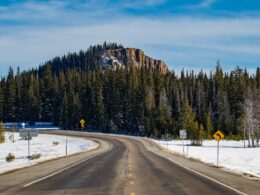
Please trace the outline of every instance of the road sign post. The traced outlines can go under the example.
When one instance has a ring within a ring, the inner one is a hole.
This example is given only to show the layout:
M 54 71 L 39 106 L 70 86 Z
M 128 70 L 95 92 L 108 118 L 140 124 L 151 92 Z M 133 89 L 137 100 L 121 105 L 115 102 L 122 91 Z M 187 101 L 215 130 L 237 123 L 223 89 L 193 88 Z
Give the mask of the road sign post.
M 169 151 L 168 145 L 169 145 L 168 141 L 169 143 L 169 134 L 167 132 L 166 137 L 166 141 L 167 147 L 167 151 Z
M 217 168 L 219 164 L 219 141 L 217 141 Z
M 37 137 L 38 135 L 38 131 L 34 129 L 21 129 L 19 132 L 19 136 L 28 140 L 28 159 L 31 159 L 29 158 L 30 156 L 30 139 L 33 137 Z
M 184 144 L 184 138 L 183 141 L 183 155 L 185 155 Z
M 30 142 L 29 131 L 28 134 L 28 159 L 30 159 Z
M 217 143 L 217 167 L 219 167 L 219 143 L 224 137 L 224 133 L 223 133 L 219 130 L 212 136 L 216 139 Z
M 181 138 L 183 142 L 183 155 L 185 155 L 184 144 L 184 139 L 188 138 L 187 137 L 187 131 L 185 130 L 180 130 L 179 132 L 180 136 L 180 140 Z
M 66 155 L 67 157 L 68 147 L 68 129 L 67 127 L 66 134 L 66 142 L 65 147 Z

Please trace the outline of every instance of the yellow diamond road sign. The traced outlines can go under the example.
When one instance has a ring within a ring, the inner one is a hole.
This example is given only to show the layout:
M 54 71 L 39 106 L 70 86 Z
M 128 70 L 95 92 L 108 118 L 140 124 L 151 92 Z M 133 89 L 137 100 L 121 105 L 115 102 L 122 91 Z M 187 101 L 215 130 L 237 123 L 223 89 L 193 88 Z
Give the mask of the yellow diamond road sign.
M 224 135 L 219 129 L 213 136 L 218 142 L 225 137 L 224 136 Z
M 85 120 L 83 119 L 82 119 L 80 121 L 82 128 L 85 124 Z

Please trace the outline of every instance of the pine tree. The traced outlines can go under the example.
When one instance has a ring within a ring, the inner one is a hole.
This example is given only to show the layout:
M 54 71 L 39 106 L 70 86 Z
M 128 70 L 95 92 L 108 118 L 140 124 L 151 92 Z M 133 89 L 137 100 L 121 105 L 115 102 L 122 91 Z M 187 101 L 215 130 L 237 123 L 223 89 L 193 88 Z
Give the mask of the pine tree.
M 101 73 L 98 70 L 95 75 L 96 76 L 95 81 L 95 88 L 94 86 L 95 94 L 95 99 L 96 111 L 96 115 L 95 119 L 96 125 L 98 128 L 103 129 L 104 127 L 104 116 L 105 112 L 104 105 L 103 88 L 102 77 Z
M 188 98 L 186 97 L 185 97 L 183 102 L 182 102 L 180 115 L 178 121 L 180 130 L 181 129 L 192 130 L 193 126 L 194 126 L 195 116 L 194 112 L 193 112 L 191 107 L 188 102 Z
M 206 136 L 206 133 L 202 124 L 199 125 L 198 134 L 198 145 L 202 145 L 202 143 Z
M 256 75 L 256 79 L 255 77 L 256 80 L 257 88 L 260 89 L 260 68 L 258 67 L 257 66 Z
M 18 66 L 17 72 L 15 78 L 15 87 L 16 91 L 15 108 L 15 118 L 17 122 L 21 122 L 22 120 L 23 111 L 22 110 L 22 78 L 20 74 L 20 69 Z
M 39 114 L 39 110 L 38 105 L 39 105 L 37 92 L 38 84 L 36 80 L 36 78 L 34 78 L 34 75 L 31 75 L 29 82 L 29 85 L 27 91 L 26 97 L 27 103 L 26 101 L 27 115 L 27 119 L 30 123 L 31 124 L 35 124 L 33 123 L 37 122 Z
M 61 112 L 60 117 L 60 124 L 61 122 L 60 126 L 64 129 L 67 130 L 69 127 L 69 123 L 68 119 L 69 121 L 68 101 L 67 93 L 65 92 L 63 96 L 63 98 L 62 103 L 60 109 L 61 107 L 60 114 Z
M 16 120 L 15 117 L 15 112 L 16 108 L 15 104 L 16 96 L 16 90 L 15 86 L 14 73 L 12 68 L 10 67 L 6 83 L 5 94 L 4 112 L 4 120 L 6 121 L 13 122 Z
M 71 108 L 72 112 L 70 121 L 71 123 L 71 127 L 72 125 L 73 129 L 78 129 L 80 128 L 79 123 L 79 122 L 81 118 L 80 109 L 80 105 L 79 101 L 78 94 L 75 94 L 74 92 L 70 98 L 71 104 Z
M 53 86 L 53 80 L 52 76 L 51 67 L 52 66 L 48 65 L 44 67 L 42 79 L 40 84 L 41 98 L 40 100 L 41 104 L 41 120 L 44 121 L 52 121 L 53 113 L 53 111 L 52 113 L 54 107 L 53 103 L 55 96 L 54 97 Z
M 211 138 L 214 130 L 212 122 L 211 115 L 212 114 L 208 113 L 204 115 L 204 121 L 206 133 L 206 137 L 209 138 Z
M 3 115 L 3 108 L 4 100 L 3 91 L 1 86 L 1 82 L 0 84 L 0 121 L 3 121 L 4 120 Z

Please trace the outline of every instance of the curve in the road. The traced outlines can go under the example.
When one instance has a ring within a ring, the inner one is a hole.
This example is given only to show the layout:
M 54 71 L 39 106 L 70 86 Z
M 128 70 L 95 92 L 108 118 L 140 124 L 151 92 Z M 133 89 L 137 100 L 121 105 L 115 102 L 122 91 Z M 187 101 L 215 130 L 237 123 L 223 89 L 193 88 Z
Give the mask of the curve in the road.
M 179 166 L 173 163 L 169 160 L 161 157 L 147 150 L 141 142 L 130 138 L 111 138 L 104 136 L 98 136 L 98 138 L 109 142 L 113 145 L 113 149 L 106 153 L 92 158 L 51 177 L 19 190 L 20 194 L 101 194 L 142 194 L 156 194 L 160 195 L 169 194 L 191 194 L 195 195 L 208 194 L 237 194 L 236 192 L 226 187 Z

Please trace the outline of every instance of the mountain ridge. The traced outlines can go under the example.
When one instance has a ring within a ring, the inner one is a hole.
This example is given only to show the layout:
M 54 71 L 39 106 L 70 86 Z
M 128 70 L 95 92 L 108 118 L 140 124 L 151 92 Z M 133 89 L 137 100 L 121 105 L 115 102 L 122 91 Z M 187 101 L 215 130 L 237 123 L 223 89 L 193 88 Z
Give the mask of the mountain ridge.
M 133 67 L 139 69 L 143 68 L 147 69 L 150 68 L 154 71 L 158 71 L 164 74 L 169 71 L 168 66 L 161 60 L 156 60 L 149 56 L 145 55 L 143 50 L 135 48 L 125 48 L 121 45 L 114 43 L 106 43 L 106 41 L 103 45 L 99 45 L 91 46 L 85 51 L 81 50 L 79 52 L 69 53 L 66 55 L 55 57 L 52 59 L 39 66 L 39 72 L 41 73 L 46 65 L 50 65 L 53 73 L 57 74 L 61 71 L 66 71 L 68 69 L 89 70 L 93 70 L 97 68 L 101 68 L 102 69 L 107 68 L 112 69 L 123 68 L 127 68 Z

